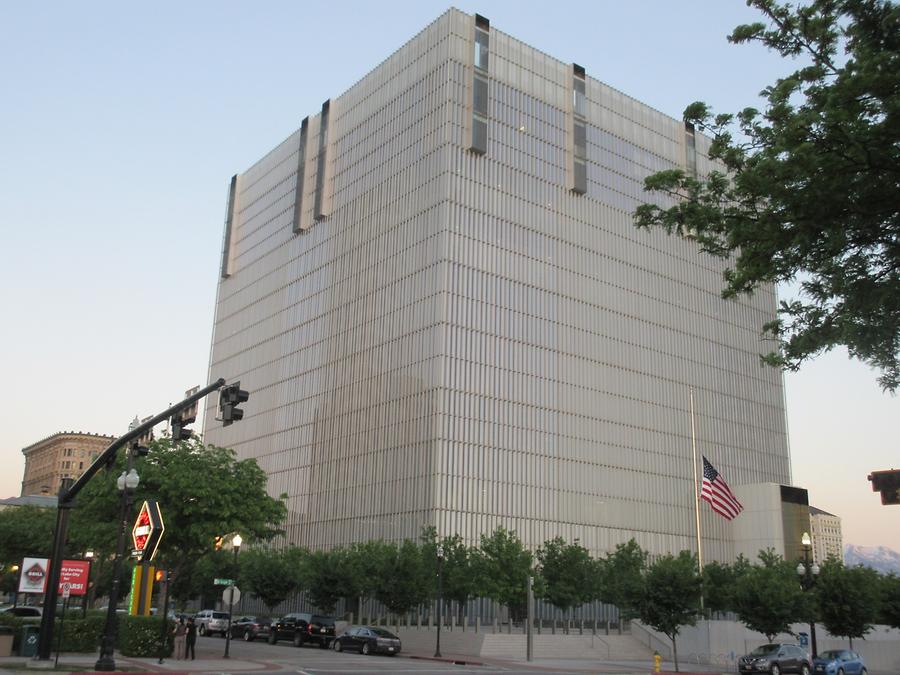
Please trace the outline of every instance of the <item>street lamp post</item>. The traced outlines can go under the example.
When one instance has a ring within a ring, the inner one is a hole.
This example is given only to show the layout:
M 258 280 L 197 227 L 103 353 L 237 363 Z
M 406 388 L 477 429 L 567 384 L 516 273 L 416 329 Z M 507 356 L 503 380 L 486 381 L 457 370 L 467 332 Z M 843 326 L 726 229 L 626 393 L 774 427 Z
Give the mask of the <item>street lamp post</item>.
M 15 564 L 11 566 L 11 571 L 16 577 L 15 584 L 13 590 L 13 608 L 17 607 L 18 591 L 19 586 L 20 582 L 20 566 Z
M 83 612 L 83 618 L 85 618 L 89 602 L 88 603 L 91 586 L 92 562 L 93 564 L 94 552 L 91 550 L 87 550 L 84 554 L 83 558 L 88 562 L 88 569 L 86 587 L 84 591 L 82 606 Z
M 435 658 L 441 658 L 440 642 L 442 619 L 443 591 L 442 584 L 442 570 L 444 559 L 444 551 L 443 546 L 439 544 L 437 548 L 438 578 L 438 592 L 437 615 L 437 626 Z
M 96 671 L 115 671 L 114 653 L 117 631 L 117 608 L 126 534 L 132 503 L 133 493 L 139 483 L 139 477 L 133 466 L 134 449 L 129 448 L 126 454 L 126 470 L 118 477 L 117 486 L 122 494 L 116 554 L 115 559 L 104 633 L 101 644 L 99 657 L 95 665 Z
M 234 591 L 237 578 L 236 570 L 239 551 L 242 543 L 242 538 L 239 534 L 235 534 L 232 540 L 232 544 L 234 552 L 234 558 L 235 578 L 230 586 L 228 622 L 226 634 L 226 640 L 224 658 L 230 658 L 229 653 L 231 634 L 231 628 L 234 605 Z
M 799 563 L 796 569 L 797 573 L 800 577 L 802 586 L 805 592 L 812 589 L 816 582 L 820 569 L 817 563 L 812 560 L 811 551 L 812 548 L 810 535 L 806 532 L 804 532 L 801 539 L 801 543 L 803 551 L 803 561 Z M 810 620 L 810 638 L 811 642 L 812 658 L 817 658 L 817 646 L 815 624 L 814 620 Z

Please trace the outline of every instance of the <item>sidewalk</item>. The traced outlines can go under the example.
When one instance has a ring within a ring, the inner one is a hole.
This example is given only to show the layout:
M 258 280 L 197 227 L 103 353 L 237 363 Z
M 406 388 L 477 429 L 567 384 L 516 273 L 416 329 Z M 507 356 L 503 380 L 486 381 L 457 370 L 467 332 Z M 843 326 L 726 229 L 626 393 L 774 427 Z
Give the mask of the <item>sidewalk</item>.
M 137 673 L 188 673 L 211 672 L 223 673 L 228 672 L 272 672 L 284 670 L 295 671 L 295 669 L 259 660 L 215 659 L 205 658 L 193 660 L 182 660 L 166 659 L 160 665 L 157 658 L 130 658 L 116 654 L 116 671 L 127 671 Z M 51 672 L 58 673 L 63 672 L 86 673 L 95 672 L 94 668 L 97 658 L 97 654 L 64 653 L 60 655 L 57 669 L 53 670 L 54 658 L 49 661 Z M 17 656 L 15 657 L 0 657 L 0 674 L 26 672 L 38 675 L 43 671 L 39 668 L 28 667 L 29 658 Z

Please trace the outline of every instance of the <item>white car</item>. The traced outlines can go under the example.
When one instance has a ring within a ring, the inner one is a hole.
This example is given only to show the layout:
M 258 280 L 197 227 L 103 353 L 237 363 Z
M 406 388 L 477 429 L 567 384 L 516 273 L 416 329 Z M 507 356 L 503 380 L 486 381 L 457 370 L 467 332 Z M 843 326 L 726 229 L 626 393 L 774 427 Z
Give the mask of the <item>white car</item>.
M 0 607 L 0 613 L 9 614 L 19 617 L 42 617 L 42 610 L 40 607 L 30 606 L 6 606 L 4 607 Z
M 209 610 L 203 610 L 194 616 L 197 631 L 200 636 L 218 634 L 225 636 L 228 624 L 228 613 L 219 611 Z

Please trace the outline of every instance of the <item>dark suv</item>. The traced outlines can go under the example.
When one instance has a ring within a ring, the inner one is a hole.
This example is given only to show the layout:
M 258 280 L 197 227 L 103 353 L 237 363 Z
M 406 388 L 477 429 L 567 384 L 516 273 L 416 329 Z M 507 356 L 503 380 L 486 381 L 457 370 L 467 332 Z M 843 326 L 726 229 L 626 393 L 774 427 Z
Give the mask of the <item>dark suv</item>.
M 322 648 L 329 648 L 335 637 L 335 618 L 307 613 L 292 613 L 272 621 L 268 638 L 269 644 L 274 644 L 279 640 L 291 640 L 296 648 L 308 643 L 317 644 Z
M 801 675 L 810 675 L 812 668 L 806 651 L 794 644 L 766 644 L 755 649 L 747 655 L 740 658 L 739 663 L 739 672 L 743 675 L 761 673 L 767 673 L 771 675 L 780 675 L 784 673 L 797 673 Z

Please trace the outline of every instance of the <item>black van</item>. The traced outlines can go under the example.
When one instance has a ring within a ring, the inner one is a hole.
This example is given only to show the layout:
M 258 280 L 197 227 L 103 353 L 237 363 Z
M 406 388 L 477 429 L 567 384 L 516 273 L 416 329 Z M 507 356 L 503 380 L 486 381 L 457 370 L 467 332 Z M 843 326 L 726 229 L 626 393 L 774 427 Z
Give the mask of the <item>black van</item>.
M 296 648 L 308 643 L 317 644 L 322 648 L 329 648 L 335 637 L 335 619 L 331 617 L 307 613 L 292 613 L 272 621 L 268 639 L 269 644 L 274 644 L 279 640 L 291 640 Z

